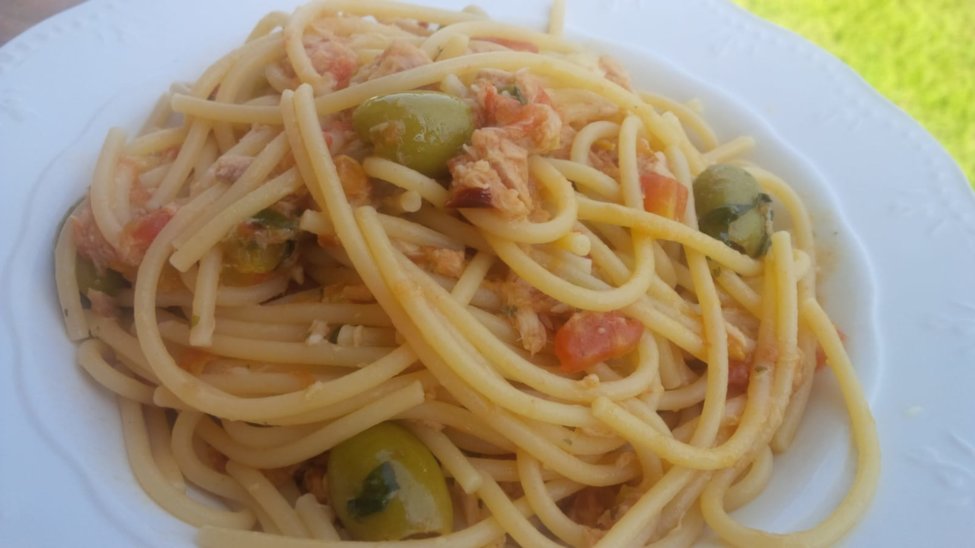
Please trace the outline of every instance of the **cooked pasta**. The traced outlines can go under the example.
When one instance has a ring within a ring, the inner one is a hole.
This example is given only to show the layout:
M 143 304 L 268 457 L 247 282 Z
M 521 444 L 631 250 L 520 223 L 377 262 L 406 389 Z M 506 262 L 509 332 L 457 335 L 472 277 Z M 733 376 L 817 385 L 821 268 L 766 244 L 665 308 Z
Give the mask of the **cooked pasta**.
M 119 401 L 126 447 L 135 478 L 161 507 L 198 528 L 201 546 L 354 546 L 356 541 L 405 542 L 412 546 L 680 546 L 692 544 L 707 527 L 723 540 L 741 546 L 830 545 L 852 529 L 877 484 L 879 456 L 875 429 L 838 332 L 816 300 L 816 243 L 802 200 L 784 181 L 746 160 L 754 140 L 716 135 L 694 107 L 634 88 L 619 64 L 562 38 L 564 2 L 555 1 L 547 33 L 493 22 L 478 8 L 455 12 L 378 0 L 324 0 L 262 18 L 243 45 L 217 61 L 193 84 L 166 93 L 138 136 L 109 131 L 87 196 L 71 211 L 56 244 L 56 279 L 68 336 L 79 342 L 78 363 Z M 858 468 L 846 497 L 816 528 L 787 535 L 744 527 L 727 514 L 760 494 L 774 472 L 774 454 L 789 448 L 819 368 L 826 363 L 838 381 L 852 425 Z M 204 491 L 224 504 L 198 501 L 192 490 Z

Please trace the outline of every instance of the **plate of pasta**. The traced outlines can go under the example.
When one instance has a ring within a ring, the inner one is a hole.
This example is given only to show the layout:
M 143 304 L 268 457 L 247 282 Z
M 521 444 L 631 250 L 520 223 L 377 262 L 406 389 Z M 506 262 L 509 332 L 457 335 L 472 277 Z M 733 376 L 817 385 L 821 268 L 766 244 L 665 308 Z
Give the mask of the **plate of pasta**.
M 975 305 L 963 274 L 975 268 L 975 201 L 959 170 L 929 136 L 828 55 L 721 2 L 495 2 L 479 7 L 444 1 L 410 4 L 381 0 L 178 3 L 92 1 L 60 15 L 0 49 L 0 161 L 11 170 L 2 247 L 2 330 L 4 437 L 17 448 L 1 455 L 0 539 L 13 545 L 278 546 L 811 546 L 919 541 L 947 543 L 970 537 L 975 477 L 975 409 L 963 393 L 975 374 L 955 366 L 974 356 Z

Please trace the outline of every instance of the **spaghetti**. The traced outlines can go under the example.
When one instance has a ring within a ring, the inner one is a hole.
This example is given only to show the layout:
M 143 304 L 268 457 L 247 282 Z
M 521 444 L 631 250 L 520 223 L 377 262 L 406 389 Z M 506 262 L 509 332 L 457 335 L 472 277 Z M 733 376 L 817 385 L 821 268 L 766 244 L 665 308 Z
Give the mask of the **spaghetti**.
M 633 89 L 619 65 L 561 38 L 563 2 L 555 2 L 547 34 L 493 22 L 477 9 L 454 12 L 377 0 L 324 0 L 261 19 L 244 45 L 217 61 L 193 84 L 165 95 L 136 139 L 112 129 L 99 156 L 90 191 L 64 224 L 56 247 L 57 285 L 69 337 L 80 342 L 78 363 L 118 398 L 129 459 L 138 482 L 161 507 L 198 528 L 202 546 L 353 546 L 355 541 L 405 542 L 411 545 L 672 546 L 693 544 L 707 525 L 723 540 L 740 546 L 830 545 L 854 526 L 877 486 L 879 454 L 875 430 L 840 337 L 815 298 L 816 257 L 812 226 L 800 199 L 784 182 L 742 158 L 754 144 L 745 136 L 722 143 L 693 107 Z M 837 508 L 814 529 L 790 534 L 765 533 L 740 525 L 727 513 L 759 495 L 772 474 L 773 454 L 788 448 L 806 405 L 820 350 L 840 385 L 850 415 L 858 468 L 849 492 Z M 188 485 L 226 503 L 221 507 L 195 500 Z M 772 203 L 784 218 L 771 222 Z

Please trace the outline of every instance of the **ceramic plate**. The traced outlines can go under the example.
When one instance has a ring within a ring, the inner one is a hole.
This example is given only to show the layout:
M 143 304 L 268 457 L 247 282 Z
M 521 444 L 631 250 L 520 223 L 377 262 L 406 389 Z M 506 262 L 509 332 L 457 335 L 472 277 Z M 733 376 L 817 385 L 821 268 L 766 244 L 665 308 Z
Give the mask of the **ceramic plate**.
M 950 156 L 916 123 L 880 96 L 842 63 L 800 38 L 757 19 L 722 0 L 611 0 L 599 3 L 568 0 L 567 32 L 624 61 L 639 87 L 660 91 L 680 100 L 700 99 L 721 138 L 753 134 L 759 144 L 752 158 L 788 179 L 810 206 L 820 245 L 830 258 L 821 289 L 826 309 L 849 338 L 849 348 L 879 426 L 884 469 L 875 501 L 859 526 L 844 541 L 851 545 L 955 545 L 975 537 L 975 323 L 975 196 Z M 297 0 L 130 1 L 92 0 L 42 23 L 0 48 L 0 298 L 0 546 L 189 546 L 195 532 L 156 506 L 135 482 L 125 458 L 115 400 L 74 365 L 73 347 L 64 337 L 52 278 L 55 229 L 65 210 L 84 193 L 102 140 L 112 125 L 135 132 L 160 93 L 174 81 L 192 81 L 208 64 L 243 41 L 252 26 L 267 10 L 293 8 Z M 750 524 L 781 532 L 811 526 L 840 499 L 852 472 L 853 456 L 841 401 L 829 374 L 820 374 L 809 414 L 791 451 L 777 458 L 774 478 L 766 493 L 736 515 Z M 537 0 L 486 1 L 494 18 L 541 27 L 546 19 L 548 2 Z M 432 1 L 428 4 L 461 7 L 467 2 Z

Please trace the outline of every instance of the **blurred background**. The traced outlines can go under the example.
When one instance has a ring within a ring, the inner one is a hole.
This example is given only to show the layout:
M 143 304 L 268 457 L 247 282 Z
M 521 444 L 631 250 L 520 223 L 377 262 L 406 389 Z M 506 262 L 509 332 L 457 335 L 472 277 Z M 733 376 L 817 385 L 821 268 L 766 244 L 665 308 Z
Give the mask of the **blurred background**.
M 801 35 L 833 53 L 853 68 L 878 91 L 922 123 L 948 150 L 961 166 L 971 184 L 975 187 L 975 0 L 733 0 L 739 5 L 755 14 Z
M 729 0 L 759 16 L 797 33 L 828 50 L 852 67 L 876 89 L 924 125 L 948 150 L 961 166 L 970 183 L 975 189 L 975 0 Z M 78 3 L 82 0 L 0 0 L 0 44 L 5 43 L 28 27 L 53 14 Z

